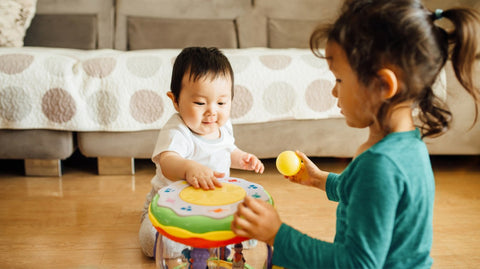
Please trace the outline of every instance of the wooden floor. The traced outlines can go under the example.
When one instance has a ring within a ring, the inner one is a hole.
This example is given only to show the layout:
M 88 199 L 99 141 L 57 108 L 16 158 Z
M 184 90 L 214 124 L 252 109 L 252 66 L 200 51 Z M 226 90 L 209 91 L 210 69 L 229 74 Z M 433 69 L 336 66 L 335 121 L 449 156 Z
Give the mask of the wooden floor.
M 139 226 L 139 217 L 145 196 L 150 188 L 150 180 L 154 173 L 154 166 L 147 160 L 136 160 L 136 176 L 96 176 L 96 160 L 75 156 L 63 162 L 63 177 L 23 177 L 23 162 L 0 160 L 0 268 L 154 268 L 154 261 L 143 256 L 139 248 L 137 233 Z M 458 157 L 434 157 L 433 162 L 436 178 L 436 193 L 434 219 L 434 243 L 432 253 L 435 268 L 480 268 L 480 156 Z M 315 237 L 331 241 L 334 235 L 336 204 L 327 200 L 323 192 L 289 183 L 275 171 L 273 160 L 267 162 L 265 175 L 255 175 L 249 172 L 235 171 L 231 174 L 263 185 L 272 195 L 282 218 L 285 222 Z M 314 160 L 321 168 L 340 172 L 349 160 L 320 158 Z

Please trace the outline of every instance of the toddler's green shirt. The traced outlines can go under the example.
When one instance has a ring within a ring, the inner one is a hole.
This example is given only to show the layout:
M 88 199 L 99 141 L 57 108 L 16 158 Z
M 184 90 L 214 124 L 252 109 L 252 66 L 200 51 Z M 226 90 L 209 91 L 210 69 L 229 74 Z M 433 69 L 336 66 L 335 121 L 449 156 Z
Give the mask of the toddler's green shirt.
M 335 243 L 326 242 L 307 236 L 285 224 L 282 225 L 275 239 L 273 259 L 273 264 L 291 269 L 298 268 L 430 268 L 432 264 L 430 253 L 432 242 L 432 219 L 435 187 L 433 173 L 427 149 L 418 129 L 413 131 L 392 133 L 355 158 L 341 174 L 330 173 L 326 183 L 326 192 L 329 200 L 338 201 Z

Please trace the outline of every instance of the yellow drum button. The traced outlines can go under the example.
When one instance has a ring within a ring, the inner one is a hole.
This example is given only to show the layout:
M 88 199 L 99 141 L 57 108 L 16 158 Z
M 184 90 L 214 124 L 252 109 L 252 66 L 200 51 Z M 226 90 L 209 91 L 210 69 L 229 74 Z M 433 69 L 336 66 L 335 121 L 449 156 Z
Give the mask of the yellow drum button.
M 235 203 L 241 201 L 246 195 L 246 191 L 241 187 L 233 184 L 227 183 L 222 183 L 222 187 L 217 187 L 213 190 L 196 189 L 191 186 L 187 187 L 181 191 L 179 195 L 182 200 L 188 203 L 204 206 L 216 206 L 227 205 Z

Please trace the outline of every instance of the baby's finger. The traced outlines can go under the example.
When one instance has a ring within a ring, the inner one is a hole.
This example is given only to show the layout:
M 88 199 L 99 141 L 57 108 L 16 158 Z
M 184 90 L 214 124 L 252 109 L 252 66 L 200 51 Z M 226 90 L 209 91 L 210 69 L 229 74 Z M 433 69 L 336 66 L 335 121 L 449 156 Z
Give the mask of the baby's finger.
M 220 187 L 222 186 L 221 185 L 219 181 L 218 183 L 217 176 L 216 178 L 214 174 L 213 177 L 212 175 L 208 181 L 208 185 L 211 190 L 214 190 L 217 186 Z M 218 186 L 219 184 L 220 186 Z
M 187 180 L 189 184 L 193 186 L 196 190 L 197 189 L 200 187 L 197 179 L 195 178 L 197 177 L 194 177 L 189 180 Z
M 199 185 L 202 189 L 207 190 L 211 189 L 210 184 L 213 185 L 212 183 L 208 184 L 210 183 L 206 180 L 203 179 L 199 180 L 198 181 Z
M 260 160 L 259 164 L 259 168 L 257 172 L 258 173 L 263 174 L 265 168 L 262 162 Z
M 217 178 L 219 177 L 214 177 L 212 179 L 213 189 L 216 187 L 220 187 L 221 189 L 222 185 L 221 183 Z M 222 173 L 223 176 L 221 177 L 224 177 L 224 174 Z
M 262 166 L 258 163 L 254 165 L 253 169 L 256 173 L 260 173 L 261 167 Z
M 221 178 L 225 177 L 225 173 L 221 173 L 221 172 L 214 171 L 214 177 L 217 178 Z
M 246 154 L 243 159 L 243 160 L 245 163 L 249 163 L 251 161 L 252 155 L 250 154 Z

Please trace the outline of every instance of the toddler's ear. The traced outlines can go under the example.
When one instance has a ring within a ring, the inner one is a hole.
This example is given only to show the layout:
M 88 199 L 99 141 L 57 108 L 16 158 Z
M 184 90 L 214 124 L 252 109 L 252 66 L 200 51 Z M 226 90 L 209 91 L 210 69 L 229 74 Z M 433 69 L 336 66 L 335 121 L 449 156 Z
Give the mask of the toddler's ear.
M 178 99 L 177 101 L 174 95 L 170 90 L 168 93 L 167 91 L 167 95 L 172 101 L 172 103 L 177 112 L 179 112 L 178 101 Z
M 380 80 L 382 93 L 382 97 L 385 99 L 389 99 L 391 98 L 397 93 L 398 89 L 398 79 L 396 75 L 392 70 L 387 68 L 383 68 L 378 71 L 377 74 L 378 75 Z

